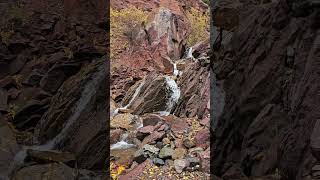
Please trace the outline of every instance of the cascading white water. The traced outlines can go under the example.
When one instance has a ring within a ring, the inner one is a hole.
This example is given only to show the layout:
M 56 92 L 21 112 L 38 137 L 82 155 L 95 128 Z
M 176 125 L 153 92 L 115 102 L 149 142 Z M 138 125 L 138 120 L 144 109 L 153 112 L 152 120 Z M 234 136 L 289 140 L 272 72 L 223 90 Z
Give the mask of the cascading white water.
M 188 50 L 187 57 L 188 58 L 193 58 L 192 50 L 193 51 L 192 47 L 191 46 Z
M 167 76 L 165 76 L 166 83 L 167 87 L 166 85 L 167 90 L 170 92 L 170 95 L 166 105 L 166 109 L 165 112 L 170 113 L 175 104 L 177 103 L 180 97 L 180 90 L 176 82 L 171 77 Z M 167 113 L 162 112 L 165 114 Z
M 119 142 L 115 143 L 116 144 L 111 145 L 110 149 L 112 150 L 119 149 L 127 149 L 137 146 L 133 144 L 130 144 L 127 142 L 126 141 L 128 137 L 128 134 L 126 133 L 124 134 L 122 134 L 122 135 Z
M 81 94 L 81 98 L 79 98 L 79 100 L 76 104 L 74 109 L 72 110 L 72 114 L 73 114 L 67 121 L 63 128 L 58 135 L 56 135 L 53 139 L 42 145 L 28 146 L 23 146 L 21 151 L 16 154 L 11 166 L 15 166 L 15 165 L 23 163 L 27 155 L 27 150 L 29 149 L 43 151 L 54 150 L 59 143 L 63 140 L 63 138 L 67 136 L 69 129 L 71 126 L 73 124 L 77 121 L 81 114 L 85 109 L 87 105 L 95 95 L 100 83 L 104 81 L 106 69 L 105 71 L 105 65 L 101 65 L 98 69 L 94 75 L 92 75 L 93 78 L 86 84 Z
M 173 74 L 175 75 L 173 76 L 178 76 L 179 74 L 179 70 L 177 68 L 177 64 L 175 63 L 173 63 L 174 70 Z

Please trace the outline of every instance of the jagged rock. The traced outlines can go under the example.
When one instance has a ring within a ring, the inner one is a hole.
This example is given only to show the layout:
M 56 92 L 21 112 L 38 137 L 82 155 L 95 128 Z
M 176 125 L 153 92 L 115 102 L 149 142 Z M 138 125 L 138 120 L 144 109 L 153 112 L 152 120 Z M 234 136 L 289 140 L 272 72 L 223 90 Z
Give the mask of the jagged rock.
M 143 147 L 144 152 L 145 151 L 148 151 L 154 154 L 158 154 L 160 150 L 160 149 L 154 146 L 147 144 L 146 143 Z
M 165 133 L 164 131 L 158 132 L 157 131 L 149 135 L 142 141 L 142 145 L 147 144 L 162 138 L 165 134 Z
M 182 173 L 182 172 L 185 168 L 189 167 L 190 164 L 188 160 L 184 159 L 176 159 L 178 160 L 174 160 L 174 167 L 177 173 Z
M 145 126 L 143 127 L 138 129 L 138 132 L 145 134 L 150 134 L 155 130 L 155 126 Z
M 134 159 L 133 160 L 140 164 L 144 162 L 147 158 L 147 155 L 145 154 L 143 149 L 139 149 L 141 150 L 136 151 L 134 155 Z
M 128 108 L 133 110 L 133 114 L 137 114 L 138 115 L 147 113 L 151 113 L 157 111 L 166 111 L 167 106 L 167 102 L 170 95 L 168 91 L 167 90 L 167 81 L 165 77 L 161 75 L 158 75 L 154 73 L 150 73 L 142 82 L 142 84 L 134 91 L 138 91 L 137 95 L 133 100 L 131 99 L 132 104 L 129 104 Z M 127 97 L 123 98 L 126 99 Z
M 41 119 L 39 118 L 35 118 L 37 119 L 32 118 L 33 115 L 40 115 L 40 117 L 47 111 L 48 107 L 48 103 L 47 101 L 43 101 L 31 100 L 26 103 L 25 106 L 21 107 L 16 113 L 15 111 L 15 115 L 13 119 L 13 122 L 17 129 L 24 130 L 29 129 L 27 128 L 33 127 L 39 122 L 37 121 Z
M 106 89 L 106 64 L 104 58 L 90 64 L 83 68 L 74 76 L 65 81 L 56 95 L 52 97 L 49 110 L 45 113 L 35 128 L 35 132 L 34 139 L 42 144 L 47 142 L 55 138 L 55 143 L 51 147 L 62 151 L 66 151 L 74 154 L 78 157 L 77 159 L 78 167 L 91 169 L 92 168 L 100 168 L 104 166 L 107 155 L 106 151 L 107 147 L 106 128 L 107 127 L 105 119 L 107 114 L 107 103 L 105 100 Z
M 119 129 L 113 129 L 111 130 L 110 131 L 110 144 L 114 144 L 120 140 L 122 133 L 123 135 L 123 130 Z
M 181 97 L 178 102 L 176 108 L 175 106 L 174 114 L 179 117 L 194 117 L 198 116 L 201 120 L 206 114 L 210 113 L 205 111 L 210 98 L 210 75 L 209 71 L 207 67 L 202 67 L 199 61 L 193 63 L 189 63 L 183 73 L 181 77 L 178 78 L 178 85 L 181 91 Z
M 214 174 L 230 176 L 234 174 L 249 176 L 265 177 L 273 169 L 277 167 L 282 179 L 304 179 L 308 175 L 313 164 L 312 155 L 316 158 L 314 150 L 306 151 L 312 145 L 311 134 L 319 117 L 319 100 L 315 98 L 317 94 L 319 76 L 316 72 L 319 67 L 317 62 L 319 38 L 313 31 L 319 12 L 318 8 L 307 16 L 303 22 L 290 13 L 290 8 L 286 7 L 288 1 L 276 1 L 265 6 L 257 6 L 249 8 L 251 12 L 239 19 L 239 26 L 234 32 L 227 49 L 219 58 L 225 66 L 221 69 L 225 72 L 220 78 L 225 95 L 223 111 L 218 119 L 214 134 L 214 159 L 213 164 Z M 286 65 L 287 48 L 290 46 L 297 50 L 294 54 L 294 66 L 289 69 Z M 231 162 L 241 167 L 229 168 Z M 264 43 L 260 43 L 263 38 Z M 241 177 L 233 177 L 238 179 Z
M 41 79 L 40 84 L 41 88 L 46 91 L 51 93 L 55 93 L 60 87 L 67 78 L 75 74 L 79 69 L 79 64 L 64 63 L 66 64 L 57 65 L 59 64 L 57 64 L 51 68 L 45 76 Z
M 195 142 L 197 147 L 203 147 L 205 150 L 208 145 L 209 147 L 210 141 L 210 133 L 209 129 L 205 128 L 206 129 L 203 129 L 197 132 L 196 136 L 195 137 Z
M 165 147 L 161 149 L 159 155 L 160 158 L 163 159 L 169 158 L 172 157 L 172 156 L 174 152 L 174 150 L 173 149 L 168 147 Z

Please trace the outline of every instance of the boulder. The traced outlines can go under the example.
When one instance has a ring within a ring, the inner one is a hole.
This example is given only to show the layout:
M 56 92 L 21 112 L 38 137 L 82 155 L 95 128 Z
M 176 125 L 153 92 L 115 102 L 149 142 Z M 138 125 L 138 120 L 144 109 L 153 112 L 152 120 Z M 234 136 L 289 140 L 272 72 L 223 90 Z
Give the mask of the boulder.
M 14 162 L 15 156 L 19 151 L 20 147 L 17 143 L 15 135 L 13 131 L 12 130 L 12 126 L 9 125 L 4 118 L 1 118 L 0 121 L 0 179 L 6 179 L 11 171 L 11 163 Z
M 38 165 L 28 166 L 21 169 L 16 172 L 11 179 L 14 180 L 25 180 L 30 179 L 37 180 L 41 180 L 45 179 L 49 177 L 53 180 L 67 180 L 74 179 L 75 177 L 74 170 L 64 164 L 60 163 L 49 163 L 51 164 Z

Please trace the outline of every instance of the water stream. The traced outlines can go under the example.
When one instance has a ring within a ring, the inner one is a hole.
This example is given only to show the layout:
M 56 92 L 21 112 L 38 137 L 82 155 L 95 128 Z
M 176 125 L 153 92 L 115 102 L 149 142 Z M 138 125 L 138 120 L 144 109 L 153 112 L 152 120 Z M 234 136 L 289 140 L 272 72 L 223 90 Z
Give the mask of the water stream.
M 193 52 L 193 48 L 191 47 L 188 49 L 187 58 L 194 58 L 192 52 Z
M 17 165 L 22 165 L 27 155 L 27 150 L 29 149 L 42 151 L 57 150 L 59 145 L 65 137 L 69 134 L 70 128 L 79 118 L 81 116 L 82 112 L 86 110 L 87 105 L 91 102 L 92 98 L 96 95 L 98 86 L 99 88 L 99 84 L 103 82 L 105 77 L 105 66 L 101 64 L 95 74 L 93 74 L 91 79 L 87 82 L 81 94 L 81 97 L 75 105 L 74 109 L 72 111 L 72 115 L 66 122 L 59 134 L 58 134 L 51 140 L 46 143 L 41 145 L 27 146 L 22 146 L 22 149 L 16 154 L 14 158 L 14 162 L 11 165 L 11 167 L 15 167 Z

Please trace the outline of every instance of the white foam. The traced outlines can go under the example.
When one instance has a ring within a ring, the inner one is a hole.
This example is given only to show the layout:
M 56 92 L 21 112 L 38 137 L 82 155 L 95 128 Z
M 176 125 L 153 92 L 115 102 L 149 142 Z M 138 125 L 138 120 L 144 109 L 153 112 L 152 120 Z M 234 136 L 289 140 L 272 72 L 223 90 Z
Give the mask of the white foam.
M 180 93 L 181 93 L 179 88 L 177 84 L 171 77 L 167 76 L 165 76 L 165 80 L 166 80 L 167 87 L 166 87 L 167 89 L 170 93 L 170 95 L 166 105 L 167 105 L 166 110 L 164 111 L 170 112 L 171 112 L 171 111 L 173 107 L 178 101 L 180 97 Z
M 128 149 L 136 146 L 134 144 L 130 144 L 124 141 L 120 141 L 115 144 L 111 145 L 111 149 L 110 147 L 111 150 L 120 149 Z
M 173 63 L 174 71 L 174 76 L 178 76 L 179 74 L 179 69 L 178 71 L 176 63 Z
M 191 46 L 188 50 L 187 57 L 188 58 L 194 58 L 192 52 L 193 50 Z

